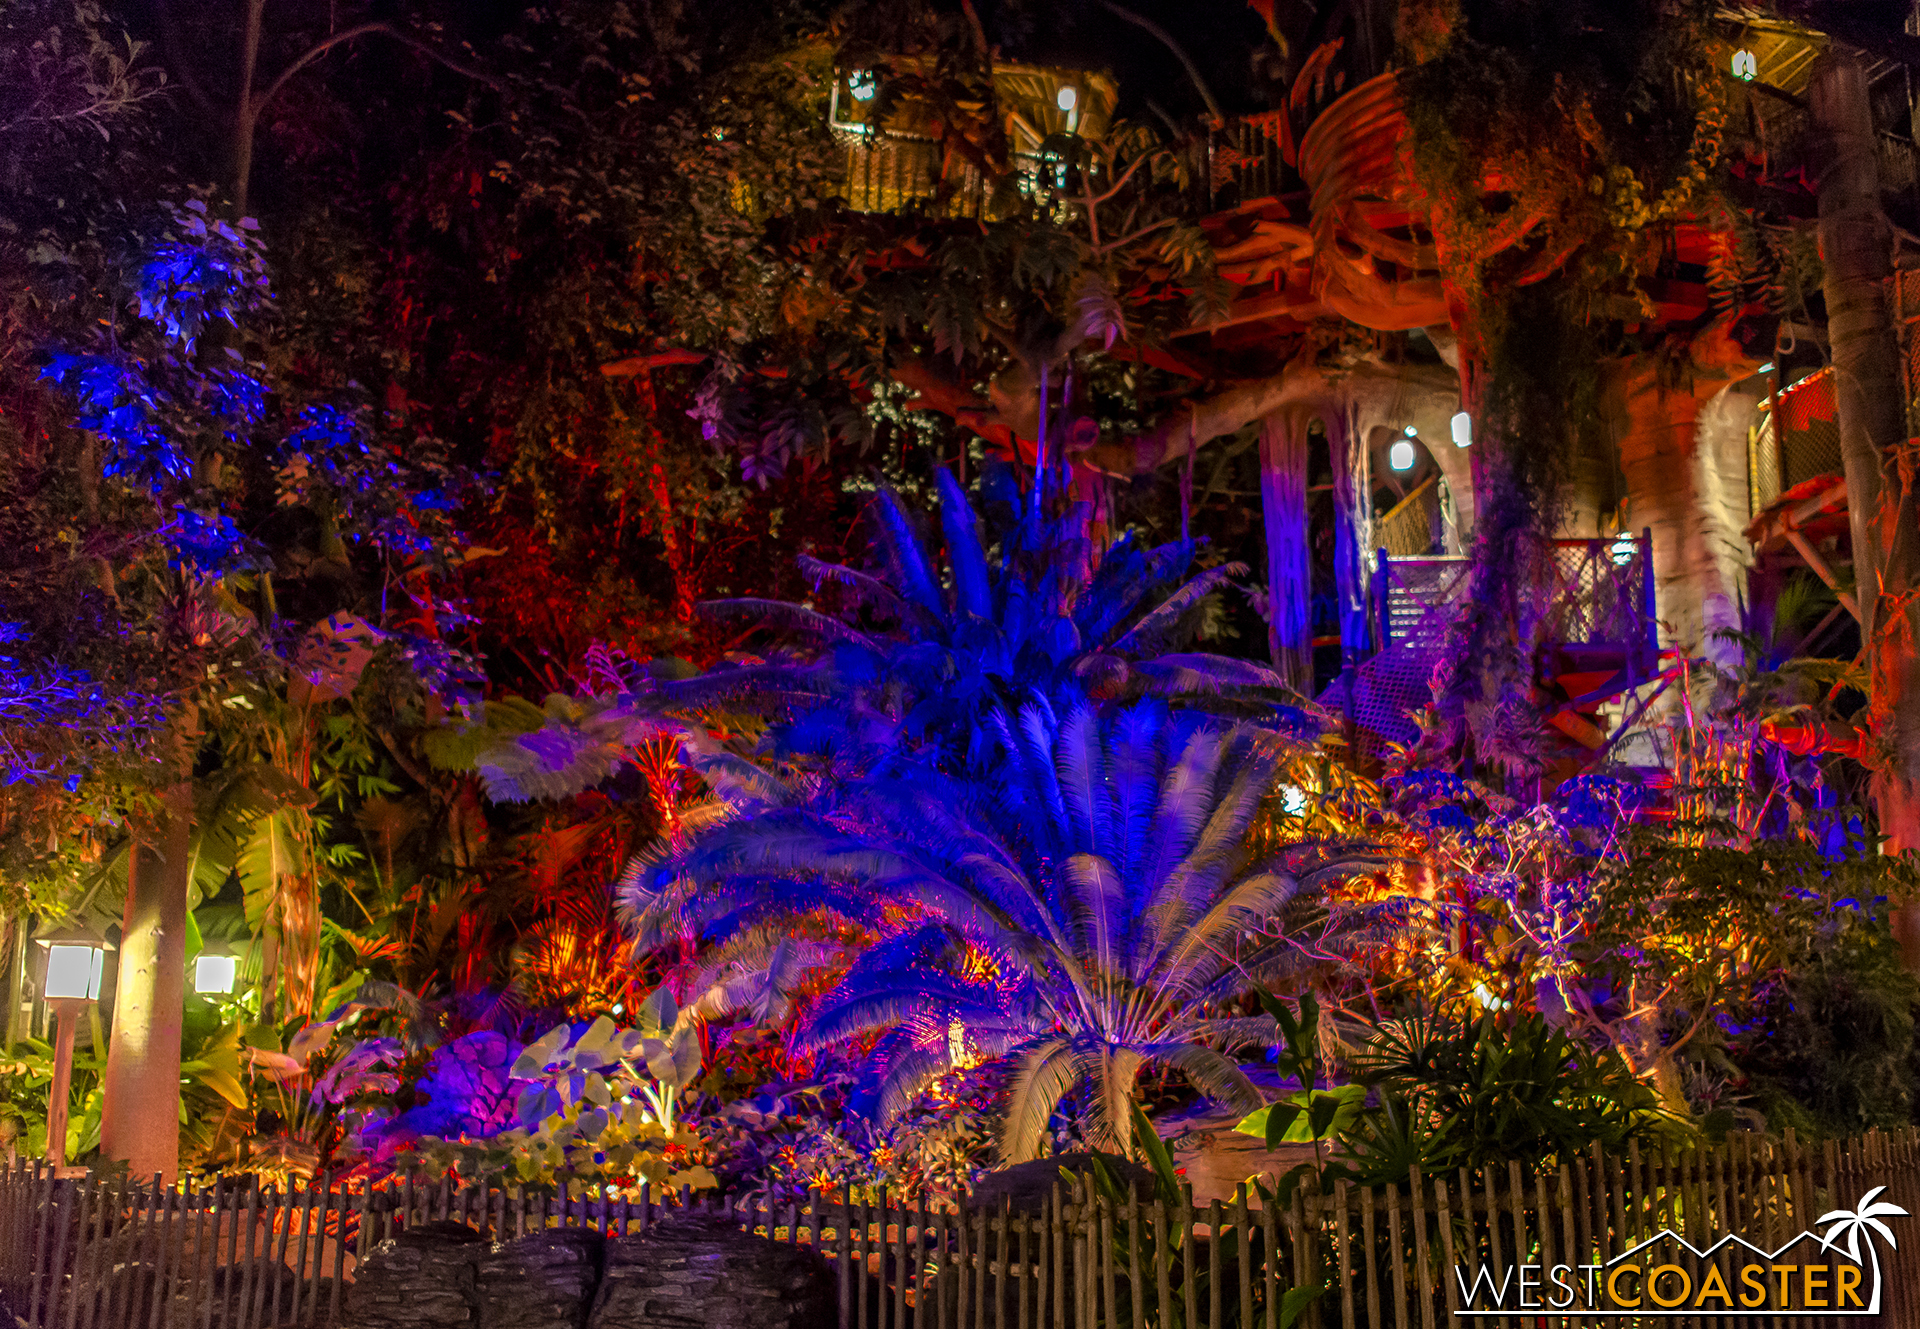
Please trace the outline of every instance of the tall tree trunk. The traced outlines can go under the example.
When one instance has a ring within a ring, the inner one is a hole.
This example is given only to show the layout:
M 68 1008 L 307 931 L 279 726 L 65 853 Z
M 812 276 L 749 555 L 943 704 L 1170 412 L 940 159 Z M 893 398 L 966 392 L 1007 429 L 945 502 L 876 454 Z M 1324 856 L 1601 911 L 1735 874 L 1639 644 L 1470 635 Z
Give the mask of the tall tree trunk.
M 101 1152 L 104 1159 L 126 1162 L 135 1178 L 160 1173 L 170 1182 L 177 1174 L 182 1022 L 185 990 L 185 946 L 194 806 L 191 768 L 198 737 L 198 715 L 191 710 L 175 721 L 179 755 L 178 779 L 161 794 L 163 817 L 137 833 L 131 854 L 111 1037 L 102 1087 Z
M 22 914 L 7 921 L 8 942 L 5 955 L 6 963 L 4 990 L 7 1004 L 4 1016 L 0 1016 L 0 1053 L 11 1054 L 15 1045 L 26 1034 L 20 1017 L 21 999 L 24 988 L 26 952 L 31 943 L 28 915 Z
M 1269 640 L 1272 662 L 1287 684 L 1304 694 L 1311 694 L 1314 680 L 1310 609 L 1311 586 L 1307 492 L 1309 409 L 1296 407 L 1277 412 L 1263 421 L 1260 439 L 1261 486 L 1268 568 Z
M 1324 414 L 1332 464 L 1335 513 L 1335 581 L 1344 667 L 1352 668 L 1371 650 L 1372 630 L 1369 593 L 1373 537 L 1372 484 L 1368 429 L 1364 418 L 1344 401 Z
M 253 153 L 259 111 L 254 86 L 262 34 L 265 0 L 246 0 L 246 16 L 242 35 L 241 67 L 234 113 L 232 152 L 232 206 L 236 221 L 247 216 Z
M 1915 652 L 1919 609 L 1910 600 L 1918 534 L 1913 496 L 1890 463 L 1907 436 L 1904 383 L 1885 287 L 1892 274 L 1890 229 L 1879 200 L 1875 135 L 1865 73 L 1852 57 L 1831 51 L 1816 61 L 1808 94 L 1816 141 L 1812 159 L 1827 163 L 1818 183 L 1818 234 L 1824 265 L 1824 290 L 1835 373 L 1838 430 L 1847 486 L 1856 588 L 1871 673 L 1870 726 L 1889 762 L 1875 772 L 1875 794 L 1883 832 L 1892 850 L 1920 849 L 1920 653 Z

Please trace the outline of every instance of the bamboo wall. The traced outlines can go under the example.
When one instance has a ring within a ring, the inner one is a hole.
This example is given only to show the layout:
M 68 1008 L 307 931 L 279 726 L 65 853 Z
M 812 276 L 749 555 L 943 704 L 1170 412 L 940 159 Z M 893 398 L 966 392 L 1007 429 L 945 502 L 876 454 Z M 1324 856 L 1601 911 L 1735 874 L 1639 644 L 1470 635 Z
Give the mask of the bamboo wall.
M 1556 1315 L 1465 1316 L 1454 1265 L 1601 1260 L 1667 1228 L 1700 1245 L 1731 1230 L 1771 1250 L 1879 1186 L 1884 1200 L 1920 1215 L 1920 1134 L 1910 1130 L 1812 1147 L 1748 1136 L 1673 1157 L 1583 1155 L 1544 1175 L 1524 1175 L 1517 1164 L 1372 1190 L 1336 1185 L 1329 1196 L 1296 1196 L 1284 1211 L 1263 1210 L 1245 1194 L 1195 1210 L 1189 1193 L 1170 1206 L 1139 1195 L 1113 1203 L 1079 1180 L 1026 1214 L 884 1195 L 823 1197 L 805 1205 L 760 1205 L 680 1195 L 560 1195 L 404 1179 L 374 1190 L 315 1181 L 282 1191 L 250 1179 L 171 1187 L 91 1176 L 57 1179 L 38 1166 L 0 1173 L 0 1300 L 29 1329 L 238 1329 L 338 1325 L 355 1268 L 373 1245 L 411 1225 L 460 1221 L 498 1241 L 553 1227 L 592 1228 L 612 1238 L 638 1234 L 677 1210 L 722 1215 L 773 1240 L 811 1245 L 831 1262 L 843 1329 L 1149 1329 L 1282 1329 L 1289 1289 L 1324 1285 L 1298 1322 L 1319 1329 L 1429 1329 L 1449 1325 L 1713 1325 L 1920 1324 L 1920 1224 L 1889 1218 L 1901 1245 L 1879 1249 L 1886 1299 L 1879 1317 L 1673 1315 L 1599 1318 Z M 1710 1261 L 1681 1252 L 1673 1256 L 1699 1286 Z

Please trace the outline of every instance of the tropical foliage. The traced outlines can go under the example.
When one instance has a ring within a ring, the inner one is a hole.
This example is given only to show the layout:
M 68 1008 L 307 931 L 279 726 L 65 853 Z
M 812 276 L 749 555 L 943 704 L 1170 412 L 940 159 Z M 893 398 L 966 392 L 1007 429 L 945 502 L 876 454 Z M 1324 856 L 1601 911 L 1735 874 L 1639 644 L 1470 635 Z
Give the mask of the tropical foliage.
M 870 927 L 878 936 L 810 1011 L 799 1044 L 806 1049 L 876 1032 L 874 1101 L 883 1117 L 897 1113 L 938 1076 L 981 1060 L 1005 1058 L 1014 1073 L 1000 1147 L 1010 1161 L 1031 1157 L 1063 1102 L 1089 1141 L 1112 1148 L 1130 1139 L 1133 1083 L 1145 1067 L 1174 1069 L 1202 1092 L 1251 1109 L 1258 1093 L 1229 1055 L 1201 1039 L 1243 1040 L 1244 1026 L 1215 1015 L 1250 982 L 1304 972 L 1323 959 L 1324 890 L 1374 863 L 1362 854 L 1315 851 L 1259 859 L 1247 852 L 1246 832 L 1267 808 L 1289 740 L 1250 723 L 1226 724 L 1149 699 L 1105 711 L 1084 694 L 1066 691 L 987 716 L 989 743 L 959 775 L 916 761 L 836 790 L 830 804 L 764 813 L 725 824 L 654 874 L 699 883 L 690 906 L 703 932 L 717 936 L 796 906 L 826 909 Z

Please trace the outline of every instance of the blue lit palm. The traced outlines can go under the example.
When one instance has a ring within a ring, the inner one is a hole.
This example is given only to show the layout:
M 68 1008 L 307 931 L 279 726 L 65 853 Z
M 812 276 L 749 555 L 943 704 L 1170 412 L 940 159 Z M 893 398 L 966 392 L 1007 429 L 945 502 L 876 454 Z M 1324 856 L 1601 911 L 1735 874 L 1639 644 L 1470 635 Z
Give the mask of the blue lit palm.
M 643 917 L 670 896 L 683 923 L 714 945 L 809 909 L 860 924 L 879 935 L 805 1016 L 797 1043 L 813 1050 L 878 1032 L 872 1105 L 882 1117 L 896 1113 L 933 1080 L 956 1066 L 998 1058 L 1012 1075 L 1001 1149 L 1010 1162 L 1032 1157 L 1056 1109 L 1071 1110 L 1091 1144 L 1126 1147 L 1135 1078 L 1150 1065 L 1178 1071 L 1202 1093 L 1242 1111 L 1258 1107 L 1261 1095 L 1219 1043 L 1268 1023 L 1214 1019 L 1224 1003 L 1256 983 L 1272 984 L 1321 962 L 1304 929 L 1324 917 L 1317 902 L 1326 884 L 1373 864 L 1365 855 L 1299 851 L 1291 864 L 1253 858 L 1246 833 L 1270 797 L 1291 741 L 1273 730 L 1174 710 L 1152 698 L 1103 708 L 1071 688 L 1054 704 L 1039 696 L 982 717 L 983 740 L 960 775 L 922 763 L 874 772 L 822 799 L 762 810 L 714 828 L 681 854 L 628 881 L 624 903 Z
M 1275 672 L 1259 662 L 1177 648 L 1191 635 L 1208 599 L 1246 569 L 1231 562 L 1188 576 L 1199 546 L 1183 540 L 1146 548 L 1130 534 L 1097 552 L 1086 537 L 1089 512 L 1050 484 L 1042 494 L 1024 489 L 1003 469 L 990 472 L 983 488 L 987 508 L 1001 519 L 985 523 L 956 479 L 938 470 L 940 541 L 925 537 L 896 493 L 884 490 L 874 499 L 874 572 L 802 558 L 802 570 L 819 586 L 832 584 L 847 607 L 838 617 L 805 605 L 753 598 L 706 602 L 703 613 L 754 620 L 797 641 L 793 653 L 761 663 L 740 665 L 655 689 L 654 705 L 675 709 L 757 697 L 801 713 L 781 734 L 786 743 L 804 749 L 841 741 L 856 697 L 868 729 L 890 723 L 906 736 L 968 747 L 982 716 L 1023 696 L 1074 682 L 1105 700 L 1151 696 L 1286 719 L 1297 727 L 1312 728 Z

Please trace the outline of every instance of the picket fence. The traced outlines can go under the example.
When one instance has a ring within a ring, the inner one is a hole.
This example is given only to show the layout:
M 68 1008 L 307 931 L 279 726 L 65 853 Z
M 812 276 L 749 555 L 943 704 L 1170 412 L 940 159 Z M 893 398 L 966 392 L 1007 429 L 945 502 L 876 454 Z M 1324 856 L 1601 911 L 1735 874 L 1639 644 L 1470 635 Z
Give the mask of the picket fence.
M 1905 1130 L 1820 1145 L 1736 1134 L 1722 1145 L 1671 1154 L 1582 1155 L 1543 1175 L 1524 1175 L 1518 1164 L 1368 1190 L 1336 1184 L 1328 1196 L 1295 1193 L 1283 1209 L 1262 1208 L 1243 1186 L 1231 1202 L 1108 1197 L 1088 1178 L 1070 1179 L 1033 1211 L 844 1194 L 802 1204 L 768 1205 L 683 1194 L 564 1194 L 398 1178 L 372 1189 L 313 1180 L 282 1190 L 247 1177 L 174 1187 L 104 1176 L 58 1177 L 38 1165 L 0 1171 L 0 1313 L 28 1329 L 311 1329 L 349 1323 L 353 1272 L 373 1246 L 409 1226 L 451 1219 L 499 1241 L 554 1227 L 592 1228 L 613 1239 L 642 1232 L 672 1212 L 707 1213 L 778 1241 L 811 1245 L 832 1263 L 843 1329 L 1283 1329 L 1292 1288 L 1322 1287 L 1297 1319 L 1307 1329 L 1415 1329 L 1488 1324 L 1536 1329 L 1647 1324 L 1702 1326 L 1920 1325 L 1920 1230 L 1878 1253 L 1885 1298 L 1879 1317 L 1581 1316 L 1539 1314 L 1466 1317 L 1456 1267 L 1595 1262 L 1667 1229 L 1698 1245 L 1732 1231 L 1770 1250 L 1880 1186 L 1879 1198 L 1920 1216 L 1920 1132 Z M 1698 1287 L 1708 1260 L 1676 1254 Z

